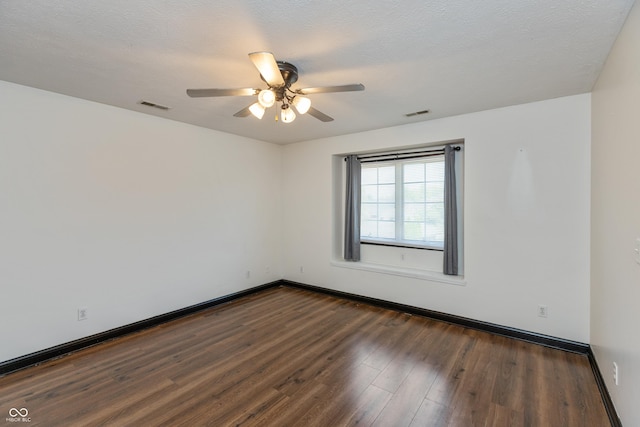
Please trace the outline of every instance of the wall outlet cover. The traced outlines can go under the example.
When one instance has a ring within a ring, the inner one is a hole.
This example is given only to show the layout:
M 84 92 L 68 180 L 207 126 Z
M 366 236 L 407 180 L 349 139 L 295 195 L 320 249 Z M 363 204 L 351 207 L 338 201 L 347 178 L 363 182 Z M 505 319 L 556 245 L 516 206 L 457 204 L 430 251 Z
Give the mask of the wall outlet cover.
M 538 316 L 541 317 L 545 317 L 545 319 L 548 315 L 548 307 L 545 305 L 539 305 L 538 308 Z

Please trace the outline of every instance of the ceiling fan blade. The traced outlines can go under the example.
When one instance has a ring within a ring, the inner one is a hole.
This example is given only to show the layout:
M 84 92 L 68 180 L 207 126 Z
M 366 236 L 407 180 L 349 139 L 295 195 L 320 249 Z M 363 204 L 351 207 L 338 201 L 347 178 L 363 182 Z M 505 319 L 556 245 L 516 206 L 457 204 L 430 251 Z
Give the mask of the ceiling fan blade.
M 240 110 L 233 115 L 235 117 L 246 117 L 250 115 L 251 115 L 250 107 L 254 104 L 252 104 Z
M 239 89 L 187 89 L 186 94 L 191 97 L 208 97 L 231 96 L 250 96 L 257 95 L 260 89 L 246 88 L 241 88 Z
M 347 84 L 349 85 L 333 86 L 317 87 L 297 89 L 295 92 L 302 95 L 306 95 L 320 93 L 342 92 L 357 91 L 362 91 L 366 88 L 361 84 Z
M 254 52 L 249 54 L 251 60 L 269 86 L 274 87 L 280 87 L 286 85 L 275 58 L 271 52 Z
M 329 122 L 334 120 L 333 118 L 327 115 L 312 107 L 311 106 L 307 112 L 307 114 L 308 114 L 323 122 Z

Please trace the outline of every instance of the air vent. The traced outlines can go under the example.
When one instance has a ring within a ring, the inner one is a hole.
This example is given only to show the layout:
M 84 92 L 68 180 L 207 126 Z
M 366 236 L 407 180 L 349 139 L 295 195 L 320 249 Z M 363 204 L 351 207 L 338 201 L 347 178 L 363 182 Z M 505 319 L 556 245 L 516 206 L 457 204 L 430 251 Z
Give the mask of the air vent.
M 165 111 L 170 109 L 170 107 L 146 101 L 143 100 L 139 102 L 139 104 L 155 108 L 163 110 L 165 110 Z
M 404 115 L 407 117 L 412 117 L 414 116 L 427 114 L 431 111 L 429 110 L 424 110 L 420 111 L 414 112 L 406 114 Z

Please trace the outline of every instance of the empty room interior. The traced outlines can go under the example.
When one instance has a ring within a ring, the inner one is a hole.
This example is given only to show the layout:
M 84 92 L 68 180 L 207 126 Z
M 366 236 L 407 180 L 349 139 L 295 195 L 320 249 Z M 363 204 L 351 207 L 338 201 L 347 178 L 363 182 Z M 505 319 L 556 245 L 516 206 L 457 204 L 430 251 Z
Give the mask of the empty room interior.
M 640 426 L 640 194 L 640 6 L 633 0 L 602 0 L 318 2 L 253 0 L 202 2 L 8 0 L 0 5 L 0 425 L 29 425 L 518 426 Z

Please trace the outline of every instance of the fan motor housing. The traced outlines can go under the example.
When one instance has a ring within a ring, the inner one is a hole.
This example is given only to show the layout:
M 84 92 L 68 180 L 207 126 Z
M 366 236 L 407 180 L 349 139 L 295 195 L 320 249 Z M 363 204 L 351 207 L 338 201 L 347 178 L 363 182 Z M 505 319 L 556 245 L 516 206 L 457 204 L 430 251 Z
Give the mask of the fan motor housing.
M 268 84 L 262 74 L 260 74 L 260 78 L 275 92 L 277 102 L 281 102 L 285 97 L 285 93 L 288 88 L 298 80 L 298 71 L 297 67 L 290 63 L 283 61 L 276 61 L 278 67 L 285 82 L 285 85 L 280 87 L 273 87 Z
M 276 61 L 279 69 L 285 82 L 285 87 L 288 88 L 298 80 L 298 71 L 297 67 L 290 63 L 283 61 Z M 261 79 L 266 82 L 263 76 L 260 74 Z

